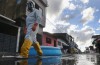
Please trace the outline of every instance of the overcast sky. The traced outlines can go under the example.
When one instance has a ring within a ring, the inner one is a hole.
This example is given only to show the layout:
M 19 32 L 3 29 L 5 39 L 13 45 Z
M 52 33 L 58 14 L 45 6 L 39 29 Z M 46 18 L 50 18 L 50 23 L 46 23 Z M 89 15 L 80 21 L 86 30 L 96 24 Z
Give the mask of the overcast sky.
M 92 35 L 99 34 L 100 34 L 100 4 L 99 6 L 100 0 L 48 0 L 48 4 L 49 6 L 47 8 L 46 19 L 47 17 L 46 22 L 46 28 L 45 26 L 44 31 L 46 31 L 52 33 L 68 33 L 68 34 L 73 36 L 75 40 L 75 41 L 79 46 L 79 47 L 82 51 L 86 49 L 84 48 L 87 47 L 91 45 L 92 39 L 91 40 Z

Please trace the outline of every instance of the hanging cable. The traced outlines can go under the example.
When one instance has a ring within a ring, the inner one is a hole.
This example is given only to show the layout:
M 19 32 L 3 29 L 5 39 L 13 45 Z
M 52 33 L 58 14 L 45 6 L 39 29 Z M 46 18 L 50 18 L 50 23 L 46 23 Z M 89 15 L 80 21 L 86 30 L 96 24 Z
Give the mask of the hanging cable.
M 57 29 L 58 29 L 59 32 L 63 33 L 61 30 L 56 27 L 56 25 L 55 25 L 47 18 L 45 19 L 47 19 L 50 24 L 51 22 L 51 26 L 52 25 Z

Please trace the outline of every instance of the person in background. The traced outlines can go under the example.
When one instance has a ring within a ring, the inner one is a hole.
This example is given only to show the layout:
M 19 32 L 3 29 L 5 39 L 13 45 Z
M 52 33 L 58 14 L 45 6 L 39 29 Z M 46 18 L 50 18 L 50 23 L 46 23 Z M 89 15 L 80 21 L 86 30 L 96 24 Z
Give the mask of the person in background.
M 28 58 L 28 55 L 30 47 L 33 46 L 35 50 L 36 50 L 38 55 L 41 56 L 42 56 L 43 53 L 40 47 L 39 43 L 36 38 L 37 33 L 39 29 L 39 25 L 41 21 L 41 16 L 38 14 L 40 13 L 39 10 L 36 9 L 35 6 L 34 2 L 30 1 L 28 1 L 27 4 L 27 9 L 29 13 L 27 14 L 26 21 L 26 33 L 23 45 L 22 44 L 20 55 L 16 58 Z

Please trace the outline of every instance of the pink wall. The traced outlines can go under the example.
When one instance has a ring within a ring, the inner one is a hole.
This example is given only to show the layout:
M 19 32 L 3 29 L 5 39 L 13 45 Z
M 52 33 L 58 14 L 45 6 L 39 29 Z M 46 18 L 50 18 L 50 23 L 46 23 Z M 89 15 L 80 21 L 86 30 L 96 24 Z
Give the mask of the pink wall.
M 55 38 L 49 35 L 45 34 L 43 34 L 42 42 L 43 40 L 42 45 L 45 46 L 54 46 L 54 40 L 57 41 Z M 50 38 L 51 40 L 51 44 L 47 43 L 46 42 L 46 37 Z M 57 45 L 57 44 L 56 43 L 56 45 Z

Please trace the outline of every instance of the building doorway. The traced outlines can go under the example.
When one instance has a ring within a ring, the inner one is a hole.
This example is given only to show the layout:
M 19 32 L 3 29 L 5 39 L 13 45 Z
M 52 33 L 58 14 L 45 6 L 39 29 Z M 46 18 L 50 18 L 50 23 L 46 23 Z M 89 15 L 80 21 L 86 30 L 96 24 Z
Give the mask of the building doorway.
M 57 47 L 56 41 L 54 39 L 54 47 Z

